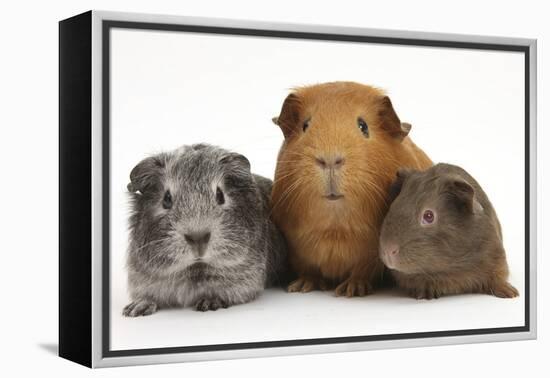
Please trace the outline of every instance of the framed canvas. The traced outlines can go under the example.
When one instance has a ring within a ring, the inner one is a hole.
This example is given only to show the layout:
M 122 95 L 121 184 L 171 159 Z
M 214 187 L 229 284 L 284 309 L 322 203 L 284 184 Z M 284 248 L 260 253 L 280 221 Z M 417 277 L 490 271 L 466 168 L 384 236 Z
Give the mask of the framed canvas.
M 92 368 L 128 365 L 527 339 L 536 338 L 536 40 L 527 39 L 291 24 L 90 11 L 59 23 L 60 230 L 59 235 L 59 355 Z M 393 261 L 392 253 L 405 260 L 405 236 L 444 227 L 447 214 L 432 204 L 417 217 L 395 209 L 410 196 L 416 205 L 432 193 L 429 185 L 403 183 L 398 192 L 390 194 L 397 181 L 425 177 L 432 164 L 443 163 L 464 168 L 480 185 L 453 176 L 453 200 L 460 211 L 471 211 L 473 218 L 460 218 L 435 248 L 424 238 L 415 261 L 430 261 L 429 268 L 419 268 L 415 282 L 401 280 L 410 273 Z M 356 188 L 370 188 L 382 170 L 395 180 L 378 187 L 384 202 L 372 227 L 369 261 L 380 271 L 381 282 L 353 281 L 357 267 L 343 240 L 339 252 L 308 246 L 317 234 L 311 223 L 346 229 L 372 222 L 360 217 L 376 199 L 350 200 Z M 316 186 L 302 190 L 298 213 L 277 211 L 276 191 L 283 201 L 296 185 L 313 185 L 312 177 L 327 180 L 326 206 L 319 211 Z M 476 254 L 498 245 L 498 253 L 484 269 L 469 248 L 477 241 Z M 396 151 L 414 140 L 414 164 L 397 163 Z M 183 228 L 203 222 L 205 211 L 214 226 L 200 234 Z M 278 279 L 268 285 L 271 253 L 278 254 Z M 383 147 L 365 147 L 365 155 L 338 150 L 383 142 Z M 492 237 L 482 235 L 481 216 L 488 216 Z M 299 177 L 293 182 L 285 181 L 284 163 Z M 264 195 L 239 200 L 246 190 Z M 501 274 L 503 287 L 486 284 Z M 169 215 L 171 232 L 159 234 Z M 196 256 L 192 263 L 183 262 L 191 249 Z M 224 274 L 208 270 L 212 266 L 224 266 Z M 231 208 L 232 229 L 224 226 Z M 429 292 L 417 288 L 431 282 Z M 195 273 L 182 276 L 192 266 Z M 251 260 L 247 252 L 261 256 Z M 234 296 L 218 297 L 220 291 Z

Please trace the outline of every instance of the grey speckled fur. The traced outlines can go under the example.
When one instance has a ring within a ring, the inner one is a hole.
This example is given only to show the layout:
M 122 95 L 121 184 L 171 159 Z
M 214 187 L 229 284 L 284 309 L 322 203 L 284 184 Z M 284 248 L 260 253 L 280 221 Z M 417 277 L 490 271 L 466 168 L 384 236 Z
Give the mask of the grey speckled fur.
M 282 236 L 270 219 L 270 206 L 271 180 L 250 173 L 250 164 L 244 156 L 205 144 L 197 144 L 149 157 L 140 162 L 131 172 L 128 187 L 131 196 L 130 237 L 127 261 L 129 291 L 132 302 L 123 309 L 124 316 L 150 315 L 162 307 L 192 306 L 199 311 L 213 310 L 251 301 L 267 286 L 277 283 L 286 270 L 286 246 Z M 185 235 L 209 231 L 210 236 L 203 249 L 187 241 Z M 163 206 L 166 191 L 170 192 L 172 205 L 168 209 Z M 217 187 L 223 192 L 224 204 L 219 204 L 217 200 Z

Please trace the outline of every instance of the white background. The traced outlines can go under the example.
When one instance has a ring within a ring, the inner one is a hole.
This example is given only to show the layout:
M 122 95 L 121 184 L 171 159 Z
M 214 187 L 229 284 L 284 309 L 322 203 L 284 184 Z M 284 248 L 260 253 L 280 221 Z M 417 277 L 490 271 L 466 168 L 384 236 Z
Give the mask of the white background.
M 113 350 L 347 336 L 520 326 L 524 324 L 524 89 L 524 57 L 522 53 L 269 38 L 140 30 L 116 29 L 111 32 L 111 284 L 111 346 Z M 184 144 L 207 142 L 240 152 L 249 158 L 254 172 L 273 178 L 277 153 L 283 138 L 280 129 L 271 122 L 292 86 L 347 79 L 386 88 L 401 119 L 414 124 L 410 136 L 436 162 L 449 162 L 462 166 L 478 179 L 492 201 L 500 218 L 513 284 L 520 292 L 520 298 L 504 300 L 485 295 L 448 296 L 432 302 L 414 300 L 394 291 L 351 300 L 345 298 L 335 299 L 333 293 L 286 294 L 278 290 L 266 290 L 258 301 L 203 315 L 187 309 L 176 309 L 137 319 L 123 317 L 120 310 L 127 304 L 125 259 L 127 246 L 128 198 L 126 188 L 130 170 L 145 156 L 160 150 L 170 150 Z
M 548 102 L 549 79 L 542 68 L 547 65 L 548 55 L 545 44 L 550 36 L 543 2 L 526 1 L 520 3 L 460 1 L 450 5 L 435 1 L 391 1 L 368 4 L 342 0 L 338 2 L 294 2 L 282 0 L 268 3 L 235 0 L 190 3 L 179 1 L 121 1 L 116 3 L 105 1 L 61 1 L 56 3 L 28 2 L 12 3 L 3 9 L 0 38 L 2 43 L 1 78 L 3 136 L 1 140 L 3 179 L 0 193 L 3 200 L 2 237 L 4 258 L 1 269 L 3 308 L 1 327 L 2 341 L 2 376 L 53 374 L 60 376 L 118 376 L 125 374 L 136 376 L 256 376 L 260 374 L 269 377 L 293 376 L 306 373 L 311 376 L 374 375 L 440 377 L 456 377 L 488 375 L 510 377 L 548 373 L 547 351 L 550 346 L 549 338 L 547 289 L 549 282 L 544 253 L 548 240 L 543 234 L 548 202 L 539 197 L 538 331 L 540 339 L 532 341 L 334 354 L 112 369 L 92 372 L 55 356 L 57 337 L 57 192 L 57 21 L 91 8 L 100 9 L 208 16 L 430 31 L 532 37 L 539 38 L 539 194 L 548 189 L 546 165 L 550 156 L 540 147 L 549 143 L 545 126 L 549 113 L 542 106 Z

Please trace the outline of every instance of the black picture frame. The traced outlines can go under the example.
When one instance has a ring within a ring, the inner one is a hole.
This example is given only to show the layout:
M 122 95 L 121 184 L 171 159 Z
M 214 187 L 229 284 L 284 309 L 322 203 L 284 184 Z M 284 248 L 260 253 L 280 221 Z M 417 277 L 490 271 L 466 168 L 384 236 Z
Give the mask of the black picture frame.
M 521 40 L 514 44 L 499 38 L 492 42 L 464 37 L 454 39 L 447 34 L 443 37 L 414 34 L 408 37 L 348 33 L 291 30 L 284 27 L 267 29 L 255 27 L 220 26 L 154 21 L 138 21 L 107 12 L 99 19 L 101 42 L 101 79 L 102 177 L 101 262 L 101 344 L 97 353 L 101 359 L 224 351 L 260 349 L 382 341 L 426 339 L 502 334 L 517 334 L 534 338 L 532 291 L 532 246 L 533 192 L 532 130 L 534 126 L 532 97 L 534 76 L 532 59 L 536 46 L 531 40 Z M 270 38 L 289 38 L 397 45 L 521 52 L 525 56 L 525 221 L 525 325 L 518 327 L 491 328 L 443 331 L 258 342 L 125 350 L 110 350 L 110 343 L 109 221 L 110 201 L 109 195 L 110 123 L 110 31 L 115 28 L 251 36 Z M 92 253 L 92 195 L 93 178 L 92 171 L 92 106 L 94 101 L 92 76 L 94 55 L 93 34 L 95 12 L 90 11 L 59 22 L 59 236 L 59 355 L 88 367 L 99 366 L 94 356 L 93 320 Z

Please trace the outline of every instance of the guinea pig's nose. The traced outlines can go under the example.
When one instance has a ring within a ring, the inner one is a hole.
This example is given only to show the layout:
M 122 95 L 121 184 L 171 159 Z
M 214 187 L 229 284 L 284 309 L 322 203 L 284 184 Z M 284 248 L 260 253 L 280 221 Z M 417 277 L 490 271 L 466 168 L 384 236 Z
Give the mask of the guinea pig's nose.
M 399 250 L 398 246 L 391 246 L 386 250 L 386 254 L 391 256 L 395 256 L 399 254 Z
M 384 243 L 381 247 L 381 258 L 385 265 L 391 269 L 395 269 L 399 261 L 399 246 L 394 243 Z
M 184 234 L 184 236 L 187 242 L 192 245 L 202 245 L 207 244 L 209 240 L 211 235 L 209 231 L 202 231 L 200 232 L 195 232 Z
M 383 245 L 382 250 L 383 253 L 387 256 L 391 258 L 395 258 L 399 253 L 399 247 L 397 244 L 393 243 L 391 243 Z
M 330 169 L 330 168 L 334 169 L 341 168 L 345 161 L 343 157 L 339 155 L 335 155 L 337 156 L 320 156 L 316 157 L 315 161 L 321 168 L 326 169 Z

